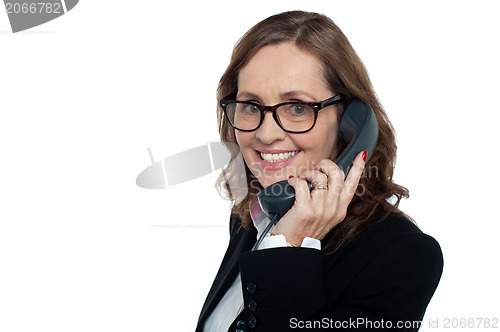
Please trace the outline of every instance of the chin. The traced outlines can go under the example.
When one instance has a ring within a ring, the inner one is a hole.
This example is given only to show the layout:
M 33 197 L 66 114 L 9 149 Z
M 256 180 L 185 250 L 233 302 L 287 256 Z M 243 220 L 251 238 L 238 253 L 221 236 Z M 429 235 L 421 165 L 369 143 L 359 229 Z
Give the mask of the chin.
M 280 180 L 266 179 L 262 179 L 264 180 L 259 180 L 260 183 L 263 188 L 266 188 L 274 183 L 279 181 Z

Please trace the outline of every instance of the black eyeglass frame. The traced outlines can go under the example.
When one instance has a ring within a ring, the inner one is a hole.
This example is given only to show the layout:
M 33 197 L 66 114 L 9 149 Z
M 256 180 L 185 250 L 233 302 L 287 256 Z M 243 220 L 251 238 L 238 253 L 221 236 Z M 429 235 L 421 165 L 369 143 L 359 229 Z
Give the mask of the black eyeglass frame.
M 262 125 L 264 118 L 264 112 L 268 111 L 273 113 L 273 117 L 276 122 L 283 131 L 290 133 L 304 133 L 309 131 L 313 129 L 317 119 L 319 109 L 320 110 L 337 103 L 343 100 L 343 96 L 339 94 L 320 102 L 309 102 L 291 101 L 280 103 L 276 105 L 272 106 L 265 106 L 252 102 L 245 101 L 241 101 L 230 99 L 229 100 L 230 96 L 221 99 L 219 104 L 223 111 L 228 122 L 234 129 L 245 132 L 251 132 L 257 130 Z M 276 112 L 279 107 L 284 105 L 304 105 L 309 106 L 313 109 L 314 113 L 314 119 L 313 123 L 309 129 L 302 131 L 292 131 L 285 129 L 280 122 Z M 232 124 L 227 113 L 226 109 L 229 104 L 233 104 L 236 103 L 249 104 L 258 108 L 261 115 L 259 123 L 254 129 L 248 130 L 238 128 Z

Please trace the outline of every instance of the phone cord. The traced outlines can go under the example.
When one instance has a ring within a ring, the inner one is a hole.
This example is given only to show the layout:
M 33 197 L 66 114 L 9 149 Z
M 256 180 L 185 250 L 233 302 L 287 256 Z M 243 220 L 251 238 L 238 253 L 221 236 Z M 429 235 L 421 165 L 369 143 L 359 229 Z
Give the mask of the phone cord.
M 256 251 L 266 235 L 267 235 L 273 226 L 278 222 L 278 218 L 279 216 L 278 214 L 274 214 L 271 221 L 265 229 L 263 233 L 259 238 L 252 249 L 252 251 Z

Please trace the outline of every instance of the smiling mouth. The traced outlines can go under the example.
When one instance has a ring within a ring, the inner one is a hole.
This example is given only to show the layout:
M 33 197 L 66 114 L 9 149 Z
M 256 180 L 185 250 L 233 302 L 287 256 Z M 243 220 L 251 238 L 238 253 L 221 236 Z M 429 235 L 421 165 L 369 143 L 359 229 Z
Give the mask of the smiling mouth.
M 296 154 L 300 152 L 299 150 L 295 150 L 297 151 L 292 151 L 284 153 L 271 154 L 265 153 L 260 152 L 260 154 L 261 158 L 267 162 L 272 163 L 282 161 L 290 158 L 296 155 Z

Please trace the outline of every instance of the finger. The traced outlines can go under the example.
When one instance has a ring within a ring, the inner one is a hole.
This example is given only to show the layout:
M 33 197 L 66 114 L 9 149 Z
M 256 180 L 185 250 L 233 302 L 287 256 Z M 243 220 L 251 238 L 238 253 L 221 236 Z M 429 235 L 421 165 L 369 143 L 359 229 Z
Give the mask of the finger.
M 303 179 L 312 184 L 315 182 L 319 184 L 323 184 L 327 185 L 328 183 L 328 178 L 326 174 L 318 170 L 307 170 L 302 172 L 301 173 L 300 178 Z M 327 190 L 316 190 L 312 189 L 310 193 L 311 197 L 315 197 L 319 195 L 321 196 L 325 196 L 327 194 Z
M 294 188 L 295 192 L 295 203 L 297 206 L 302 205 L 308 200 L 310 196 L 309 193 L 309 187 L 306 180 L 298 177 L 295 177 L 288 179 L 288 183 Z
M 327 184 L 328 182 L 328 178 L 327 174 L 319 170 L 305 170 L 300 173 L 300 178 L 304 179 L 310 182 L 314 182 Z
M 317 169 L 326 174 L 328 179 L 328 192 L 332 195 L 330 195 L 332 200 L 339 195 L 342 191 L 344 183 L 344 172 L 332 161 L 328 159 L 324 159 L 317 164 L 313 169 Z
M 365 162 L 364 158 L 366 151 L 362 151 L 362 152 L 358 154 L 354 161 L 353 166 L 348 175 L 345 181 L 342 192 L 339 199 L 339 203 L 347 208 L 351 201 L 356 191 L 362 175 L 364 170 Z

